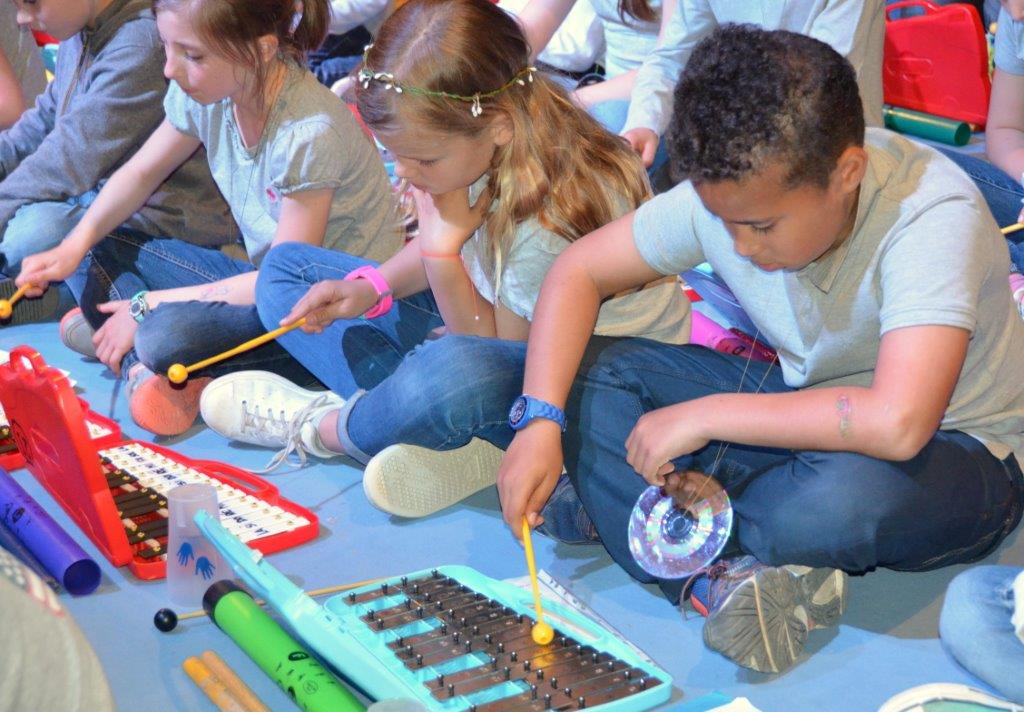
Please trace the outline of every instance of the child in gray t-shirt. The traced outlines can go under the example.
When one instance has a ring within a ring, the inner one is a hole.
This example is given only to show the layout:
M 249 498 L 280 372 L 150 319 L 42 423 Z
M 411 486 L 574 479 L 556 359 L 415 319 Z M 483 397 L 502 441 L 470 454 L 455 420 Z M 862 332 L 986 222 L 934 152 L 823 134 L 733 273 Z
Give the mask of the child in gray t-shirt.
M 293 240 L 380 260 L 400 249 L 401 237 L 383 164 L 348 110 L 297 62 L 324 37 L 328 15 L 326 0 L 307 0 L 293 30 L 293 0 L 274 1 L 275 14 L 248 4 L 206 2 L 208 13 L 188 13 L 188 3 L 160 1 L 153 6 L 167 53 L 166 71 L 173 82 L 165 101 L 166 118 L 142 148 L 108 182 L 79 225 L 58 248 L 27 258 L 18 283 L 40 285 L 67 277 L 95 333 L 96 356 L 129 382 L 126 391 L 134 421 L 148 431 L 165 435 L 181 433 L 196 420 L 199 393 L 213 375 L 257 365 L 308 383 L 313 377 L 274 343 L 197 372 L 180 389 L 163 375 L 172 364 L 191 364 L 228 350 L 264 333 L 255 305 L 257 270 L 270 247 Z M 157 240 L 116 226 L 158 186 L 160 180 L 201 147 L 206 147 L 211 172 L 243 234 L 246 255 L 238 258 L 188 243 L 184 234 Z M 220 15 L 208 6 L 223 3 Z
M 26 29 L 20 28 L 17 23 L 17 12 L 14 3 L 0 3 L 0 131 L 8 128 L 15 123 L 25 109 L 30 106 L 46 86 L 46 79 L 41 56 L 31 33 Z
M 845 571 L 863 573 L 879 567 L 919 571 L 980 558 L 997 546 L 1020 520 L 1024 481 L 1016 456 L 1024 452 L 1024 326 L 1016 316 L 1005 282 L 1010 262 L 1005 243 L 974 185 L 939 153 L 878 128 L 866 132 L 854 68 L 828 45 L 800 34 L 735 25 L 718 30 L 697 46 L 677 88 L 668 150 L 685 182 L 580 242 L 556 262 L 543 288 L 531 332 L 523 392 L 571 416 L 564 438 L 543 416 L 518 432 L 503 461 L 499 482 L 504 516 L 515 533 L 524 516 L 538 522 L 537 508 L 565 466 L 602 541 L 617 563 L 642 582 L 657 582 L 673 602 L 683 587 L 678 573 L 694 574 L 717 554 L 674 568 L 653 556 L 633 558 L 628 533 L 636 501 L 650 486 L 666 488 L 688 512 L 719 481 L 732 499 L 732 557 L 721 561 L 692 581 L 691 602 L 706 618 L 704 642 L 739 664 L 764 672 L 781 672 L 797 662 L 810 629 L 837 623 L 847 601 Z M 700 347 L 590 338 L 588 328 L 602 297 L 661 275 L 678 273 L 706 260 L 727 283 L 758 329 L 778 350 L 778 365 L 729 356 Z

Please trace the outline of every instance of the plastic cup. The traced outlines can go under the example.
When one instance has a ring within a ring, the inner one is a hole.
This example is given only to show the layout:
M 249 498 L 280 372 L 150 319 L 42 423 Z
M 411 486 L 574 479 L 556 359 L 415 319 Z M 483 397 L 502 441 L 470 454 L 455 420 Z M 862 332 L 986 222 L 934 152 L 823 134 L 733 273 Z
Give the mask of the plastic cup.
M 168 595 L 173 603 L 183 607 L 198 608 L 205 592 L 214 582 L 231 578 L 231 570 L 215 546 L 206 539 L 194 521 L 195 513 L 203 509 L 215 518 L 219 516 L 216 490 L 212 486 L 204 484 L 190 484 L 176 487 L 168 493 L 169 527 L 168 537 L 167 570 Z

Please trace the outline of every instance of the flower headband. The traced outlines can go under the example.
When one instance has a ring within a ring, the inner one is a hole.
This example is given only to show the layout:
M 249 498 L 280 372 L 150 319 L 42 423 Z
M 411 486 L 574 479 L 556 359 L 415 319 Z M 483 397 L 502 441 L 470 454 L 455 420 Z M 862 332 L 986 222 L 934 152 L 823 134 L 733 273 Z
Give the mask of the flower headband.
M 493 97 L 516 85 L 524 86 L 527 82 L 532 83 L 534 73 L 538 70 L 533 66 L 528 66 L 518 72 L 507 82 L 497 89 L 487 92 L 478 92 L 472 95 L 461 95 L 443 91 L 437 91 L 401 85 L 396 80 L 393 74 L 386 72 L 376 72 L 367 67 L 367 55 L 373 44 L 365 46 L 363 60 L 363 66 L 359 71 L 357 77 L 363 88 L 368 88 L 371 81 L 376 81 L 382 83 L 385 89 L 392 89 L 398 94 L 408 93 L 414 95 L 438 97 L 470 103 L 470 112 L 473 117 L 479 117 L 483 112 L 481 100 Z

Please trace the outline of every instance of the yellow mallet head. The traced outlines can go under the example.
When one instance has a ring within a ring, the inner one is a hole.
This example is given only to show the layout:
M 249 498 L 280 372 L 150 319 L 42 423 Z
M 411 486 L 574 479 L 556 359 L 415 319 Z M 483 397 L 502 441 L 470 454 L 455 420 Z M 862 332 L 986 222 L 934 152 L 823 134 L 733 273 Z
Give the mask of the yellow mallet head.
M 178 384 L 184 383 L 188 378 L 188 372 L 186 368 L 183 364 L 177 363 L 174 364 L 168 369 L 167 374 L 168 379 L 173 383 Z
M 545 622 L 541 621 L 536 623 L 532 626 L 531 633 L 532 638 L 537 645 L 546 645 L 552 642 L 554 638 L 554 631 L 552 627 Z
M 9 300 L 0 300 L 0 319 L 6 319 L 10 317 L 12 313 L 12 306 Z

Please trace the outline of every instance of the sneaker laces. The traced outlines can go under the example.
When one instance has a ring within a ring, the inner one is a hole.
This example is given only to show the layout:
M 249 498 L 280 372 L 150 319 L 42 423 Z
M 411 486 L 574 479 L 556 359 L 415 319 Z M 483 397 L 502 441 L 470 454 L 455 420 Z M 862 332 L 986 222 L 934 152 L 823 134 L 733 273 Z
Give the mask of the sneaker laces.
M 316 397 L 296 412 L 291 419 L 285 423 L 284 418 L 284 410 L 280 411 L 282 416 L 280 420 L 273 420 L 272 411 L 268 408 L 268 416 L 262 416 L 263 420 L 275 428 L 279 422 L 285 425 L 283 436 L 284 446 L 268 462 L 266 467 L 255 472 L 266 474 L 275 470 L 295 455 L 298 461 L 297 467 L 306 466 L 309 449 L 302 439 L 302 429 L 309 420 L 311 415 L 320 409 L 333 403 L 328 394 Z

